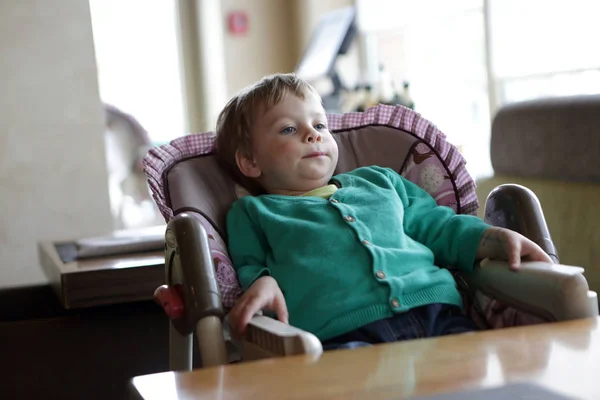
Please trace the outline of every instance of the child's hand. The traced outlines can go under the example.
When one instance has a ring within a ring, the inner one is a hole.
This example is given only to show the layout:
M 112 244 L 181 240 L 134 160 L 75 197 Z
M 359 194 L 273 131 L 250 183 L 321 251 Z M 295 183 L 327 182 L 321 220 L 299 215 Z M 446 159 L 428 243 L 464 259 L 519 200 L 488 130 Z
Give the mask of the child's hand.
M 519 267 L 521 262 L 521 258 L 525 258 L 528 261 L 534 261 L 553 262 L 551 258 L 535 243 L 518 233 L 504 228 L 492 227 L 483 232 L 478 249 L 476 258 L 481 259 L 487 258 L 508 260 L 510 269 L 516 271 Z
M 239 338 L 244 335 L 248 323 L 253 316 L 260 310 L 265 310 L 274 311 L 277 315 L 278 320 L 284 323 L 288 324 L 288 312 L 284 297 L 282 292 L 274 278 L 267 275 L 256 280 L 242 296 L 237 301 L 235 305 L 229 314 L 229 316 L 232 332 L 234 337 Z

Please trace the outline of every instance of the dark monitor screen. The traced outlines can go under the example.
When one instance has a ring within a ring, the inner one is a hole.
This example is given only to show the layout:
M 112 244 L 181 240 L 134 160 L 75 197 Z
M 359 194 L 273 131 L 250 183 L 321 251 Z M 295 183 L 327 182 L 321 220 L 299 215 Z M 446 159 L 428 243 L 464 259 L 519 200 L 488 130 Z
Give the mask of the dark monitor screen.
M 356 33 L 355 16 L 355 11 L 353 7 L 347 7 L 324 14 L 320 19 L 311 37 L 309 44 L 296 68 L 295 73 L 301 78 L 309 82 L 320 79 L 330 77 L 334 71 L 335 62 L 339 54 L 345 54 Z

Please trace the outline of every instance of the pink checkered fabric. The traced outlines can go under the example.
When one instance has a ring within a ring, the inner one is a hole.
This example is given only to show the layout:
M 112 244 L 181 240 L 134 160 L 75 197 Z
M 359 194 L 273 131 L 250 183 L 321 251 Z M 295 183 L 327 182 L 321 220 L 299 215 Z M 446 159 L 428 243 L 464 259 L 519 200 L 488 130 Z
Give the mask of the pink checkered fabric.
M 398 128 L 411 133 L 425 142 L 439 155 L 440 166 L 447 168 L 454 185 L 447 186 L 449 181 L 432 189 L 427 186 L 436 181 L 434 173 L 433 179 L 419 180 L 419 169 L 435 167 L 432 163 L 425 163 L 408 171 L 403 171 L 404 176 L 421 184 L 440 204 L 452 207 L 459 213 L 475 214 L 478 206 L 474 183 L 465 168 L 465 160 L 455 147 L 448 143 L 444 134 L 430 122 L 412 110 L 401 106 L 378 105 L 363 112 L 340 114 L 331 114 L 327 115 L 330 132 L 345 130 L 356 129 L 370 125 L 380 125 Z M 172 166 L 182 160 L 214 152 L 216 135 L 213 131 L 188 135 L 175 139 L 168 144 L 152 148 L 143 160 L 143 165 L 153 197 L 167 223 L 173 216 L 173 210 L 167 205 L 165 187 L 166 174 Z M 241 290 L 223 240 L 209 222 L 199 214 L 193 213 L 208 232 L 212 258 L 215 266 L 215 275 L 221 292 L 224 308 L 231 308 L 240 294 Z M 414 151 L 428 151 L 420 144 Z M 438 157 L 431 157 L 432 162 L 437 163 Z
M 173 211 L 167 204 L 166 199 L 164 175 L 174 165 L 181 160 L 196 156 L 214 153 L 216 133 L 212 132 L 206 132 L 204 133 L 191 134 L 176 139 L 167 144 L 150 149 L 142 161 L 145 173 L 154 199 L 161 213 L 167 222 L 173 217 Z

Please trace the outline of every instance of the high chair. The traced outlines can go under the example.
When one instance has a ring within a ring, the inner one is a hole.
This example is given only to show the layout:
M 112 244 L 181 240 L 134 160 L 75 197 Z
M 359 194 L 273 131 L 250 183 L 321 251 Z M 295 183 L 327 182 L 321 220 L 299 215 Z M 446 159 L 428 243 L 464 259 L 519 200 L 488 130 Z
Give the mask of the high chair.
M 234 343 L 223 329 L 223 319 L 241 292 L 225 246 L 227 236 L 236 232 L 225 232 L 225 217 L 231 202 L 248 193 L 233 182 L 218 165 L 213 153 L 215 133 L 209 132 L 181 137 L 166 145 L 151 149 L 144 159 L 145 170 L 155 201 L 168 224 L 165 235 L 165 285 L 157 289 L 155 296 L 170 317 L 170 368 L 175 371 L 192 369 L 192 333 L 196 331 L 202 366 L 222 365 L 234 359 L 238 351 L 242 360 L 298 354 L 321 355 L 322 345 L 314 335 L 259 314 L 253 318 L 242 343 Z M 457 213 L 475 214 L 478 208 L 475 186 L 465 167 L 465 160 L 439 129 L 412 110 L 399 106 L 378 105 L 360 113 L 328 115 L 329 128 L 339 146 L 339 160 L 335 174 L 362 166 L 375 165 L 392 168 L 431 194 L 438 204 L 453 208 Z M 583 268 L 539 262 L 525 262 L 517 273 L 509 271 L 507 262 L 485 260 L 471 274 L 455 273 L 457 284 L 463 294 L 465 310 L 481 328 L 487 329 L 598 316 L 597 294 L 589 290 Z M 485 220 L 496 225 L 518 227 L 520 232 L 536 242 L 558 263 L 558 258 L 547 229 L 539 202 L 531 191 L 519 185 L 502 185 L 491 192 L 486 203 Z

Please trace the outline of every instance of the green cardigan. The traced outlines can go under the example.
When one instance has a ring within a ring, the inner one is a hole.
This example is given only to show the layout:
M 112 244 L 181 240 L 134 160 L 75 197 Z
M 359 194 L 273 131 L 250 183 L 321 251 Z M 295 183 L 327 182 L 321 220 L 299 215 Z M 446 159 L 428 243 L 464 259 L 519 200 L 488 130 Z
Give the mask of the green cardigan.
M 246 196 L 235 202 L 227 216 L 229 251 L 241 285 L 245 291 L 258 277 L 270 275 L 277 281 L 284 294 L 289 313 L 289 324 L 313 333 L 322 341 L 351 331 L 371 322 L 420 306 L 434 303 L 463 304 L 450 271 L 435 266 L 453 266 L 466 271 L 472 270 L 481 235 L 489 227 L 476 217 L 456 214 L 451 208 L 437 205 L 430 195 L 392 170 L 373 166 L 334 176 L 331 180 L 340 188 L 329 198 L 276 195 Z

